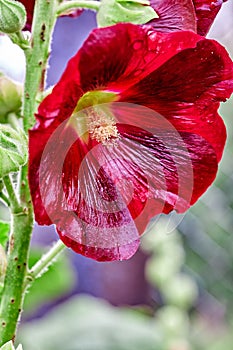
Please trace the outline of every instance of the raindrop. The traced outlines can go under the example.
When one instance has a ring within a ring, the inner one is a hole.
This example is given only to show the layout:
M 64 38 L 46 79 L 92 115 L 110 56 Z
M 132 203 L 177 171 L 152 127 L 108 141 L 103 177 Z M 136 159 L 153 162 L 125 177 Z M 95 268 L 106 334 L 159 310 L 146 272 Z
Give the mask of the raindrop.
M 207 115 L 205 116 L 201 116 L 200 118 L 203 122 L 207 122 L 209 124 L 215 123 L 214 122 L 215 117 L 213 116 Z
M 133 49 L 135 50 L 139 50 L 143 48 L 144 42 L 140 40 L 138 40 L 134 42 L 133 45 Z

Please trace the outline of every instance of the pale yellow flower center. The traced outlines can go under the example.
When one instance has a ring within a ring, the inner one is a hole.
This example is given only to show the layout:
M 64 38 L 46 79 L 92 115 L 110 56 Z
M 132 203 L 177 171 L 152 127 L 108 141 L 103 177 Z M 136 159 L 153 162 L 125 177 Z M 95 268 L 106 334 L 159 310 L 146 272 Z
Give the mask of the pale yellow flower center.
M 117 100 L 117 94 L 108 92 L 100 91 L 91 91 L 83 95 L 78 102 L 71 119 L 71 122 L 75 128 L 80 137 L 86 142 L 88 142 L 88 137 L 101 143 L 105 145 L 110 145 L 115 143 L 120 137 L 116 124 L 115 118 L 111 110 L 110 103 Z
M 100 108 L 91 108 L 91 111 L 89 108 L 88 114 L 88 118 L 87 125 L 89 133 L 91 138 L 103 144 L 108 144 L 110 140 L 111 141 L 115 141 L 120 138 L 119 137 L 119 133 L 114 118 L 111 114 L 108 114 L 100 110 Z

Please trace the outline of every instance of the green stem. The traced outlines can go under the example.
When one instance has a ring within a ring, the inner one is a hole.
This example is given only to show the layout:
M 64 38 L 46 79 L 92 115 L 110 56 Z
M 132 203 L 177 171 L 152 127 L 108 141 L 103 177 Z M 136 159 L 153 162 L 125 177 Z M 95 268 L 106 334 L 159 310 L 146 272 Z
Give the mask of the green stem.
M 32 26 L 32 40 L 31 38 L 32 48 L 25 50 L 26 62 L 26 78 L 24 92 L 24 103 L 23 107 L 24 123 L 25 132 L 35 124 L 34 114 L 37 108 L 37 93 L 44 91 L 45 78 L 47 63 L 50 51 L 51 36 L 55 23 L 56 18 L 57 0 L 52 0 L 48 1 L 42 0 L 37 0 L 35 4 L 34 13 L 34 18 Z
M 28 167 L 27 165 L 22 168 L 20 186 L 20 205 L 16 194 L 12 190 L 9 179 L 4 178 L 4 184 L 7 190 L 13 211 L 12 218 L 12 225 L 8 257 L 8 264 L 4 284 L 0 308 L 0 346 L 10 340 L 14 340 L 16 330 L 22 307 L 25 294 L 24 284 L 27 273 L 27 268 L 30 242 L 33 225 L 33 211 L 28 181 Z M 54 27 L 56 16 L 57 0 L 37 0 L 35 4 L 32 34 L 31 47 L 25 49 L 26 63 L 26 73 L 23 104 L 23 119 L 25 133 L 34 123 L 34 114 L 37 108 L 37 94 L 44 89 L 45 73 L 48 59 L 52 33 Z
M 91 9 L 97 11 L 99 10 L 101 3 L 98 1 L 93 1 L 89 0 L 85 1 L 85 0 L 83 1 L 68 1 L 63 3 L 58 6 L 57 15 L 58 16 L 64 15 L 64 14 L 68 13 L 68 12 L 78 8 Z
M 24 36 L 24 34 L 20 31 L 21 32 L 17 32 L 15 33 L 9 34 L 9 36 L 13 43 L 17 45 L 22 49 L 25 50 L 30 48 L 30 44 L 28 40 Z
M 0 310 L 0 345 L 2 345 L 11 339 L 14 340 L 18 319 L 21 312 L 23 301 L 24 291 L 23 287 L 24 285 L 24 281 L 27 269 L 27 262 L 28 250 L 30 239 L 29 239 L 32 229 L 33 222 L 30 215 L 27 213 L 18 213 L 12 215 L 12 227 L 11 231 L 6 276 L 4 282 L 3 294 L 2 294 Z
M 9 175 L 4 177 L 3 178 L 3 182 L 5 186 L 6 190 L 8 194 L 10 205 L 12 212 L 16 214 L 22 212 L 23 209 L 22 206 L 21 206 L 13 185 L 10 177 Z
M 61 240 L 58 240 L 50 250 L 42 256 L 40 260 L 33 266 L 26 277 L 25 286 L 26 287 L 31 284 L 31 282 L 43 275 L 48 269 L 50 265 L 52 265 L 59 255 L 66 247 Z

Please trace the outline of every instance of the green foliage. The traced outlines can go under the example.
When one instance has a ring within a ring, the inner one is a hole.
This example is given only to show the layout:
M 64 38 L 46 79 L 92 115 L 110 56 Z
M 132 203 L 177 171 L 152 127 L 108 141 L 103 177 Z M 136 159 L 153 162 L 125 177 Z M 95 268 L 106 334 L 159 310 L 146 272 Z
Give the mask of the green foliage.
M 50 266 L 47 272 L 39 278 L 35 280 L 31 288 L 30 287 L 30 292 L 26 295 L 24 307 L 25 314 L 30 314 L 45 303 L 48 303 L 62 296 L 71 290 L 73 286 L 74 282 L 77 277 L 73 274 L 72 269 L 68 260 L 65 254 L 62 254 L 52 266 Z M 31 267 L 38 261 L 41 256 L 42 252 L 39 250 L 35 250 L 33 249 L 30 254 L 29 265 Z
M 195 282 L 195 281 L 188 276 L 184 274 L 178 274 L 174 276 L 166 283 L 165 284 L 162 289 L 163 296 L 166 303 L 167 304 L 174 305 L 180 307 L 180 309 L 189 309 L 194 303 L 197 298 L 198 294 L 197 286 Z
M 173 306 L 165 306 L 161 308 L 160 308 L 156 314 L 156 320 L 164 335 L 165 339 L 179 338 L 183 338 L 187 336 L 188 335 L 189 319 L 187 315 L 184 311 L 177 307 Z
M 105 302 L 89 297 L 74 298 L 56 309 L 39 321 L 31 322 L 21 327 L 21 340 L 24 345 L 24 350 L 38 350 L 42 349 L 51 350 L 134 350 L 165 350 L 162 339 L 151 319 L 147 317 L 138 318 L 129 313 L 110 306 Z
M 12 172 L 15 172 L 19 170 L 21 166 L 23 166 L 27 161 L 28 155 L 28 151 L 27 138 L 23 130 L 19 128 L 16 130 L 10 126 L 5 124 L 0 124 L 0 178 L 5 176 Z
M 113 25 L 120 22 L 130 22 L 134 24 L 144 24 L 155 18 L 159 18 L 157 14 L 150 5 L 150 1 L 142 1 L 138 0 L 134 1 L 133 0 L 129 1 L 119 0 L 102 0 L 100 7 L 97 14 L 97 22 L 99 27 L 103 27 Z
M 4 222 L 0 220 L 0 246 L 1 244 L 4 248 L 5 247 L 8 240 L 9 233 L 10 229 L 10 224 L 6 222 Z

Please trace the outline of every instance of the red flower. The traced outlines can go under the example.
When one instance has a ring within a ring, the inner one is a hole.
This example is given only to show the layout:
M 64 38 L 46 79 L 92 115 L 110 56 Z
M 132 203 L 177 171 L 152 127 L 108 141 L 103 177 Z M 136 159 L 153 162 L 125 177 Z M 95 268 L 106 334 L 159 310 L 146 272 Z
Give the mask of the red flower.
M 151 5 L 160 17 L 149 22 L 157 31 L 167 32 L 181 30 L 191 30 L 196 32 L 201 35 L 206 35 L 209 29 L 222 5 L 226 0 L 182 0 L 150 0 Z
M 108 260 L 127 259 L 135 253 L 139 243 L 138 239 L 152 217 L 160 213 L 168 213 L 174 209 L 179 212 L 184 212 L 202 195 L 214 180 L 224 147 L 226 137 L 224 124 L 217 112 L 220 102 L 230 96 L 233 90 L 233 65 L 226 51 L 217 42 L 203 38 L 192 32 L 160 33 L 147 26 L 142 27 L 129 24 L 119 24 L 114 26 L 94 30 L 77 53 L 70 61 L 62 77 L 51 93 L 39 106 L 36 126 L 30 132 L 30 185 L 37 222 L 41 225 L 54 223 L 63 242 L 77 252 L 97 260 Z

